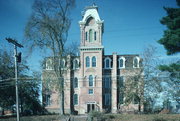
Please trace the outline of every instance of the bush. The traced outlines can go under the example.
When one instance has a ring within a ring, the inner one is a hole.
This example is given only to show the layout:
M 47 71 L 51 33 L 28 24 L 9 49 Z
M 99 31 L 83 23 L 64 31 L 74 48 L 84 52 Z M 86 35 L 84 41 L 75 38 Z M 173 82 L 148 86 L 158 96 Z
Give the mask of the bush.
M 88 121 L 93 121 L 93 119 L 96 119 L 98 121 L 105 121 L 106 118 L 104 113 L 97 111 L 91 111 L 88 115 Z

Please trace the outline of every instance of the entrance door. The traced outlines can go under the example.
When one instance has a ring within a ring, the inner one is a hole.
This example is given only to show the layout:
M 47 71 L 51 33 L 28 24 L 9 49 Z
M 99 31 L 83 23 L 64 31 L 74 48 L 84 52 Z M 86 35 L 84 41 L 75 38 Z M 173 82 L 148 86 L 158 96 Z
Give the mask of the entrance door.
M 91 111 L 95 110 L 95 104 L 87 104 L 87 113 L 89 113 Z

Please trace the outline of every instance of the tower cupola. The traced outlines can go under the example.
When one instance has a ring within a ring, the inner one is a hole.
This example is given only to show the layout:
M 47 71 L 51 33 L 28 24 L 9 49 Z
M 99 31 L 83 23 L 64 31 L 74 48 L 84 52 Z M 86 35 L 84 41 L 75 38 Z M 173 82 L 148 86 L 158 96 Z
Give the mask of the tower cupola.
M 102 46 L 102 41 L 103 27 L 103 23 L 104 21 L 100 19 L 98 12 L 98 7 L 95 5 L 91 6 L 86 7 L 84 12 L 83 13 L 83 17 L 81 21 L 79 21 L 81 34 L 81 47 L 97 47 Z

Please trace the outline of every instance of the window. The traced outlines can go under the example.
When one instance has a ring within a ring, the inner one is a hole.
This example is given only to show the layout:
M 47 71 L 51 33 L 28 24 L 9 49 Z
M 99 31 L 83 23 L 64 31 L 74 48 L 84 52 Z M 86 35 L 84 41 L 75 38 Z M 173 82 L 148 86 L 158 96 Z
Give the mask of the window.
M 72 84 L 74 84 L 74 88 L 78 88 L 78 78 L 75 77 L 74 79 L 74 83 Z
M 51 105 L 50 96 L 51 95 L 46 95 L 46 106 L 50 106 Z
M 105 103 L 104 101 L 105 105 L 110 105 L 110 94 L 105 94 Z
M 52 60 L 50 59 L 49 58 L 46 62 L 46 70 L 52 70 L 53 69 L 52 65 L 53 67 L 52 63 Z
M 138 104 L 140 100 L 138 96 L 136 94 L 134 97 L 134 104 Z
M 90 67 L 90 58 L 88 57 L 86 57 L 86 67 Z
M 106 63 L 104 64 L 106 69 L 110 69 L 111 67 L 111 60 L 108 56 L 108 58 L 105 58 L 104 62 Z
M 104 87 L 106 88 L 110 88 L 111 86 L 111 77 L 105 77 L 104 80 Z
M 119 78 L 119 88 L 125 87 L 124 86 L 124 78 L 125 77 L 121 76 Z
M 123 57 L 119 58 L 119 68 L 125 68 L 125 59 L 126 58 Z
M 63 59 L 61 60 L 60 61 L 60 66 L 61 68 L 65 68 L 65 60 Z
M 94 32 L 94 40 L 96 40 L 96 32 Z
M 124 85 L 124 77 L 122 76 L 120 76 L 118 80 L 119 92 L 119 103 L 122 104 L 124 103 L 124 87 L 123 89 Z
M 93 89 L 89 89 L 88 92 L 88 94 L 93 94 Z
M 119 94 L 119 103 L 122 104 L 124 103 L 124 92 L 121 91 Z
M 78 105 L 78 94 L 74 94 L 73 99 L 74 102 L 73 103 L 74 105 Z
M 139 58 L 137 57 L 136 56 L 133 60 L 133 67 L 135 68 L 139 68 Z
M 96 57 L 94 55 L 92 58 L 92 67 L 96 67 Z
M 78 69 L 79 67 L 79 62 L 76 58 L 73 62 L 73 69 Z
M 89 86 L 92 87 L 93 85 L 93 76 L 91 74 L 89 77 Z
M 92 42 L 93 40 L 93 32 L 91 28 L 89 31 L 89 42 Z
M 87 42 L 88 35 L 87 31 L 86 33 L 85 31 L 85 39 Z

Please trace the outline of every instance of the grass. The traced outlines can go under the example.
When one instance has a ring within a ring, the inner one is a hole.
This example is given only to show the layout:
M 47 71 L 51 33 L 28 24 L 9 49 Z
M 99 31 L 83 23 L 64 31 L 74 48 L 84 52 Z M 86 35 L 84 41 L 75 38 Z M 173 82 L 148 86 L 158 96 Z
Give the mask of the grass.
M 110 114 L 112 115 L 116 118 L 109 120 L 112 121 L 180 121 L 180 114 L 140 114 L 142 115 L 138 114 Z
M 180 114 L 151 114 L 145 115 L 147 114 L 140 114 L 142 115 L 138 114 L 106 114 L 105 116 L 104 114 L 106 121 L 180 121 Z M 62 117 L 61 117 L 58 115 L 45 115 L 41 116 L 31 116 L 21 117 L 21 121 L 61 121 Z M 0 119 L 0 121 L 16 121 L 16 118 L 15 117 L 11 117 L 11 118 Z

